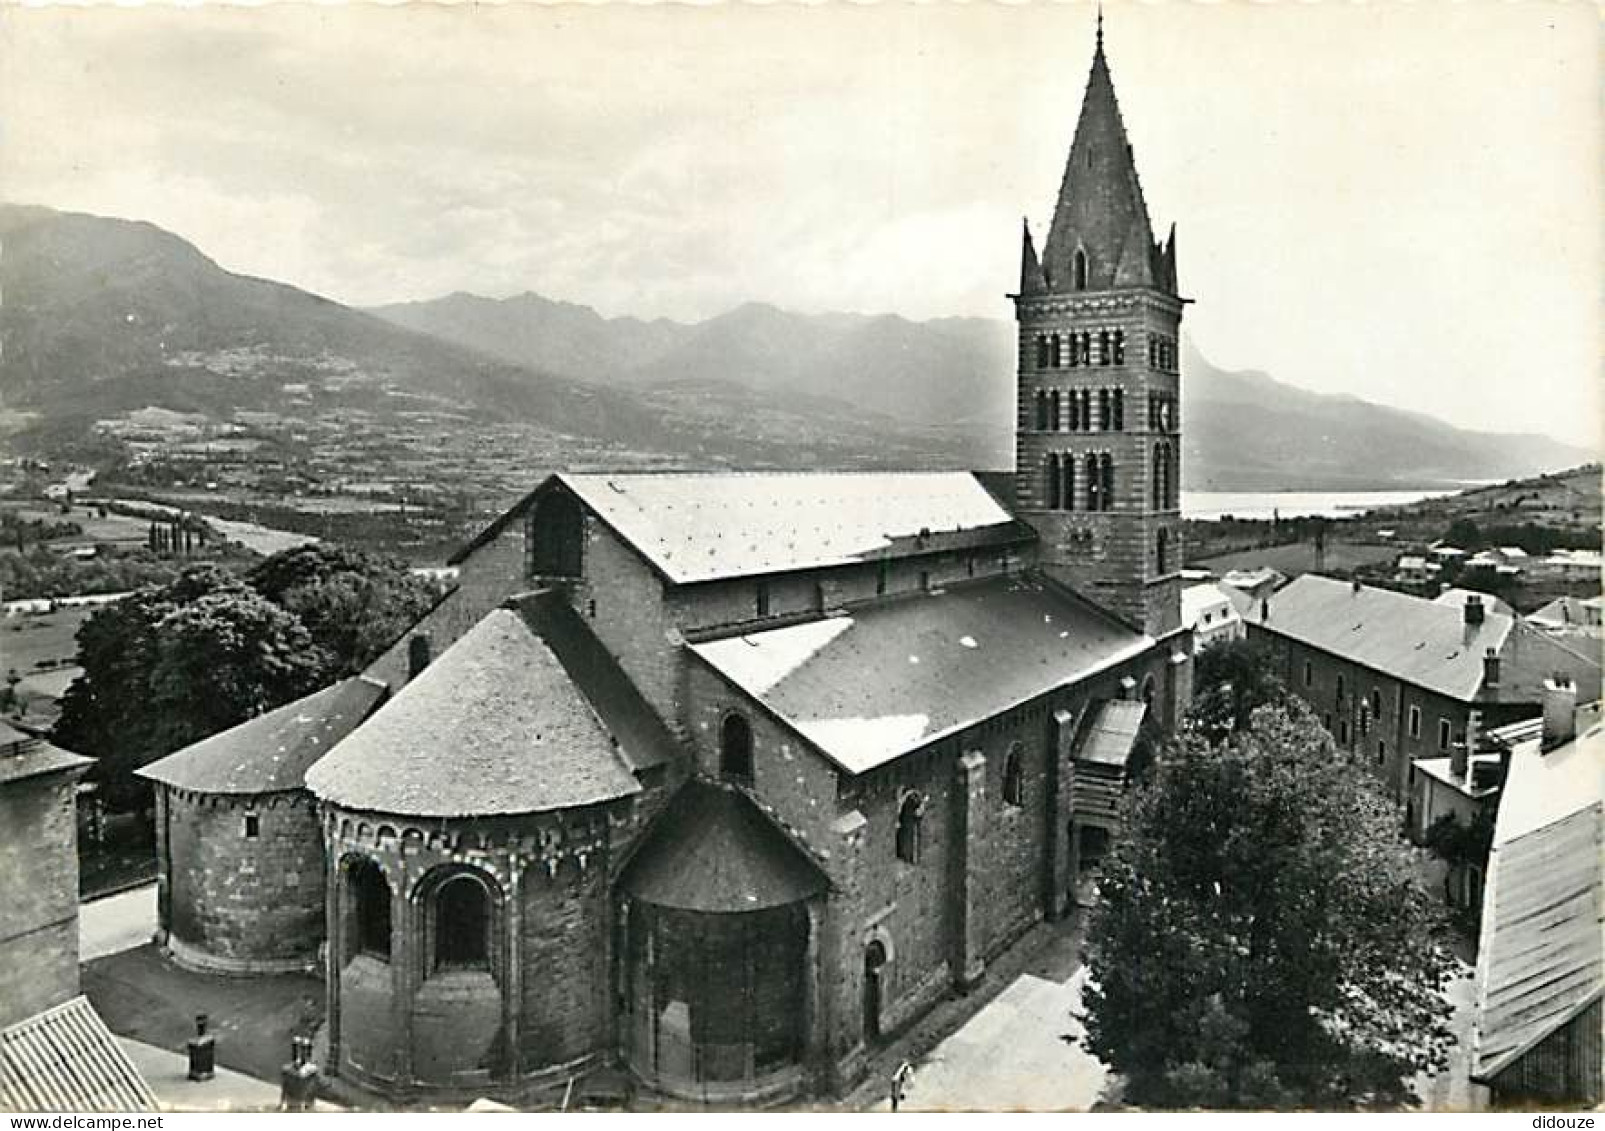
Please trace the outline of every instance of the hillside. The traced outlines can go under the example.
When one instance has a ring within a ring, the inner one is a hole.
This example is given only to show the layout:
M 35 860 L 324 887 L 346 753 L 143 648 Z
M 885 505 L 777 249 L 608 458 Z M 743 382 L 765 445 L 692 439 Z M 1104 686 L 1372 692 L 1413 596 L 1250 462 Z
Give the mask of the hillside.
M 377 313 L 517 363 L 543 361 L 572 376 L 616 387 L 655 389 L 716 380 L 783 400 L 805 393 L 815 408 L 832 400 L 908 422 L 942 427 L 963 451 L 977 453 L 976 466 L 1003 467 L 1009 463 L 1015 343 L 1012 323 L 975 318 L 913 322 L 894 315 L 799 314 L 752 302 L 695 325 L 603 318 L 588 308 L 527 295 L 501 301 L 455 295 L 439 301 L 378 309 Z M 1184 363 L 1185 487 L 1196 491 L 1325 490 L 1451 486 L 1575 465 L 1595 455 L 1541 436 L 1471 432 L 1425 416 L 1344 396 L 1312 393 L 1258 372 L 1234 372 L 1216 368 L 1189 343 Z M 789 401 L 790 407 L 808 415 L 810 402 Z
M 532 425 L 555 438 L 582 437 L 590 457 L 608 449 L 662 463 L 859 466 L 895 461 L 963 465 L 974 455 L 949 438 L 875 417 L 848 403 L 752 406 L 749 390 L 656 391 L 644 396 L 524 360 L 511 360 L 380 318 L 287 285 L 228 272 L 184 240 L 151 224 L 0 203 L 0 284 L 6 299 L 0 310 L 0 407 L 57 443 L 86 433 L 94 421 L 152 407 L 225 419 L 242 409 L 305 418 L 340 408 L 388 419 L 421 413 Z M 618 334 L 583 334 L 586 317 L 559 310 L 554 332 L 529 335 L 567 350 L 552 355 L 595 377 L 584 361 Z M 673 335 L 673 324 L 641 324 L 642 335 Z M 473 304 L 447 305 L 448 313 Z

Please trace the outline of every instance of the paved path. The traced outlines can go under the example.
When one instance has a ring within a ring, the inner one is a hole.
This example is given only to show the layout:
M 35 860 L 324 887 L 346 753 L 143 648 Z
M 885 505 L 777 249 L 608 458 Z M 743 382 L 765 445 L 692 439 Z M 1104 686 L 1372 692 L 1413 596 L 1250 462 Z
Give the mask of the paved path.
M 281 1091 L 277 1086 L 219 1066 L 212 1080 L 198 1083 L 187 1078 L 188 1063 L 186 1054 L 165 1049 L 126 1037 L 118 1037 L 119 1042 L 150 1086 L 164 1111 L 270 1111 L 278 1109 Z
M 1107 1068 L 1079 1046 L 1083 1028 L 1072 1016 L 1079 1008 L 1086 970 L 1079 965 L 1067 980 L 1059 982 L 1028 973 L 1019 975 L 1004 991 L 961 1028 L 915 1064 L 915 1078 L 902 1109 L 909 1111 L 958 1110 L 1010 1111 L 1089 1110 L 1099 1099 L 1107 1082 Z M 886 1110 L 888 1103 L 882 1100 L 875 1110 Z
M 142 946 L 151 941 L 157 926 L 156 884 L 150 883 L 121 893 L 81 904 L 79 926 L 80 962 L 85 962 Z

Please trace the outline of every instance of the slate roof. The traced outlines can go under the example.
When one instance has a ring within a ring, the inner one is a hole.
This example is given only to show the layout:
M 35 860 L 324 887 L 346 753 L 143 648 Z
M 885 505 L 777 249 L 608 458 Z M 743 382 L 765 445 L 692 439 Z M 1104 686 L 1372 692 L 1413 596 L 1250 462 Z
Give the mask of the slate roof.
M 642 902 L 681 910 L 714 913 L 753 911 L 795 903 L 825 891 L 829 883 L 814 861 L 772 823 L 747 796 L 736 790 L 693 779 L 685 784 L 656 821 L 620 879 L 623 890 Z
M 27 778 L 76 769 L 87 769 L 95 760 L 53 746 L 43 739 L 19 730 L 0 721 L 0 785 Z
M 529 813 L 601 803 L 638 793 L 640 788 L 598 706 L 584 695 L 553 651 L 518 611 L 501 607 L 491 612 L 306 772 L 306 785 L 319 797 L 349 808 L 411 816 L 456 817 Z
M 157 1099 L 124 1050 L 85 997 L 80 996 L 0 1030 L 0 1111 L 71 1113 L 150 1112 L 158 1110 Z
M 947 549 L 1014 544 L 1034 538 L 1028 527 L 1018 523 L 973 474 L 962 472 L 622 472 L 618 473 L 565 473 L 553 476 L 668 580 L 679 584 L 831 566 Z M 480 535 L 482 540 L 526 508 L 544 484 Z
M 1598 998 L 1605 987 L 1605 886 L 1600 865 L 1605 846 L 1605 793 L 1601 779 L 1601 757 L 1605 752 L 1605 735 L 1597 709 L 1579 714 L 1587 725 L 1580 739 L 1543 753 L 1536 735 L 1514 749 L 1499 808 L 1487 874 L 1477 977 L 1477 1017 L 1471 1074 L 1475 1080 L 1490 1080 Z
M 1080 760 L 1123 768 L 1126 764 L 1146 713 L 1146 704 L 1139 700 L 1109 700 L 1100 707 L 1084 735 L 1074 757 Z
M 367 718 L 386 691 L 383 684 L 357 675 L 190 745 L 139 770 L 138 776 L 177 788 L 204 794 L 254 795 L 302 788 L 308 768 Z
M 859 774 L 955 731 L 1144 652 L 1155 643 L 1045 581 L 1028 575 L 987 579 L 894 600 L 805 623 L 690 645 L 691 651 L 848 771 Z
M 1483 656 L 1488 648 L 1501 649 L 1512 629 L 1513 617 L 1489 611 L 1481 625 L 1466 626 L 1461 608 L 1366 585 L 1356 591 L 1350 583 L 1306 573 L 1269 598 L 1269 619 L 1258 604 L 1244 615 L 1250 624 L 1330 652 L 1415 685 L 1463 701 L 1473 701 L 1483 683 Z

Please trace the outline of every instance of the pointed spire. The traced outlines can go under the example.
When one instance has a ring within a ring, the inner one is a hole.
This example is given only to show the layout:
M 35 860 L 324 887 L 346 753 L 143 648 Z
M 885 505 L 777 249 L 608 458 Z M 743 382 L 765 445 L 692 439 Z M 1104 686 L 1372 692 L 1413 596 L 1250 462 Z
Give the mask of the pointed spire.
M 1103 44 L 1102 11 L 1099 7 L 1096 47 L 1053 218 L 1040 264 L 1044 276 L 1055 289 L 1070 285 L 1077 276 L 1071 265 L 1078 248 L 1087 256 L 1086 288 L 1094 290 L 1120 285 L 1161 285 L 1149 248 L 1154 244 L 1152 229 L 1117 100 Z M 1139 253 L 1127 253 L 1133 245 L 1141 249 Z
M 1020 294 L 1025 295 L 1041 294 L 1046 288 L 1045 283 L 1027 218 L 1022 217 L 1022 240 Z

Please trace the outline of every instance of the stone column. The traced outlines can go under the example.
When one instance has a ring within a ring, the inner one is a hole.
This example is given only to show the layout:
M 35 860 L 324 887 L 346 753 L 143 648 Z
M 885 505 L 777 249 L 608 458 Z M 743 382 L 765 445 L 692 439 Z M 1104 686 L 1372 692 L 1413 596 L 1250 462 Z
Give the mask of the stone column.
M 821 951 L 831 965 L 832 975 L 823 995 L 822 1021 L 825 1027 L 825 1054 L 830 1063 L 829 1087 L 840 1094 L 856 1083 L 864 1070 L 865 1052 L 863 1045 L 863 942 L 858 920 L 862 912 L 862 880 L 868 836 L 868 822 L 856 807 L 836 819 L 832 826 L 833 840 L 829 867 L 835 887 L 826 910 Z
M 1049 764 L 1050 769 L 1049 800 L 1050 808 L 1048 838 L 1048 904 L 1046 910 L 1049 919 L 1062 918 L 1069 910 L 1068 889 L 1073 872 L 1072 849 L 1068 832 L 1071 818 L 1074 778 L 1072 745 L 1077 715 L 1069 709 L 1059 708 L 1053 714 L 1050 735 Z
M 393 1061 L 394 1080 L 404 1086 L 413 1081 L 413 1004 L 417 978 L 415 970 L 419 937 L 417 926 L 417 910 L 408 895 L 411 871 L 399 860 L 395 869 L 397 887 L 392 893 L 392 921 L 390 967 L 392 983 L 392 1012 L 393 1032 L 397 1035 Z
M 508 878 L 504 907 L 504 976 L 502 984 L 503 1006 L 503 1026 L 508 1048 L 506 1067 L 510 1079 L 517 1080 L 521 1074 L 522 1058 L 521 1053 L 520 1024 L 523 1005 L 522 992 L 521 924 L 522 920 L 521 893 L 522 867 L 516 847 L 508 857 Z
M 823 1062 L 828 1044 L 828 1030 L 826 1022 L 826 999 L 823 989 L 825 973 L 822 967 L 825 895 L 808 900 L 806 907 L 807 936 L 804 963 L 804 1046 L 803 1065 L 810 1071 Z
M 345 935 L 343 919 L 343 886 L 340 865 L 343 847 L 335 838 L 336 823 L 332 817 L 326 817 L 324 826 L 325 844 L 325 916 L 326 938 L 324 965 L 327 1025 L 326 1074 L 338 1077 L 341 1060 L 341 1018 L 340 979 L 345 959 Z
M 980 922 L 985 910 L 976 906 L 980 896 L 981 872 L 985 864 L 980 847 L 985 834 L 986 791 L 985 784 L 987 759 L 978 749 L 964 753 L 958 764 L 956 842 L 958 851 L 954 877 L 954 949 L 952 966 L 957 987 L 965 993 L 976 986 L 984 971 L 983 945 Z

